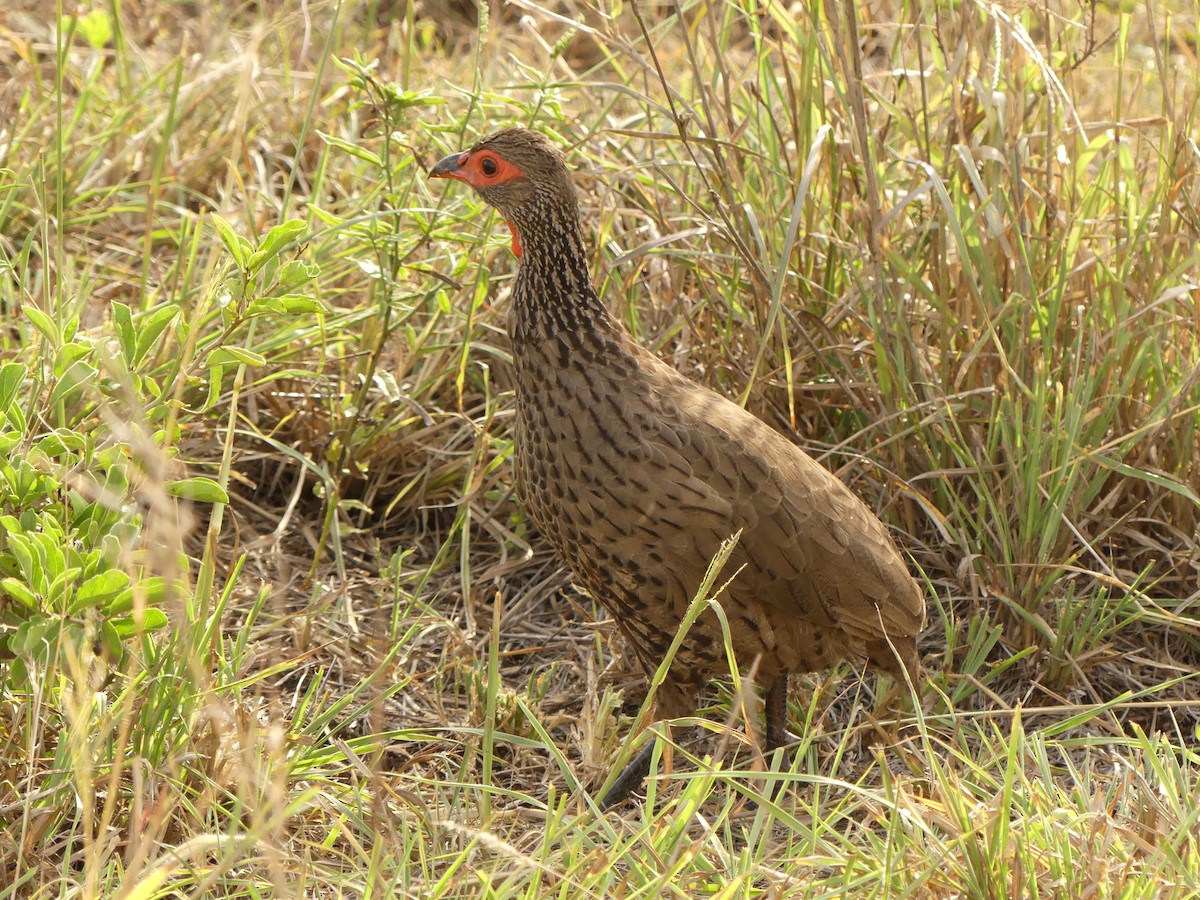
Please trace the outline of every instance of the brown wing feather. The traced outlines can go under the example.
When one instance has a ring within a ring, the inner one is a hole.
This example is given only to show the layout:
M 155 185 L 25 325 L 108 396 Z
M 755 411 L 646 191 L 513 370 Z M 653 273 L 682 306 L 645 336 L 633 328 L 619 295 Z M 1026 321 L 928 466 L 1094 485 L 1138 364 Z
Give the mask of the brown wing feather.
M 736 559 L 747 563 L 734 590 L 784 615 L 803 619 L 795 629 L 776 629 L 802 645 L 813 628 L 831 628 L 846 640 L 847 649 L 896 672 L 896 654 L 912 672 L 916 671 L 915 638 L 925 623 L 924 596 L 883 524 L 846 485 L 773 429 L 721 396 L 680 379 L 671 399 L 674 415 L 663 415 L 659 421 L 688 435 L 691 477 L 730 501 L 726 530 L 744 529 Z M 792 651 L 802 657 L 803 646 Z

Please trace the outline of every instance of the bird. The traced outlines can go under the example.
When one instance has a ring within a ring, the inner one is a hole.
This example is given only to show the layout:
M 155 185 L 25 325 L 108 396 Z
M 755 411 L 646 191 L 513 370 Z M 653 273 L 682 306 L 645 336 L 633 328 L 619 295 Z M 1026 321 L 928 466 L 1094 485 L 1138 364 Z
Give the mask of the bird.
M 741 532 L 724 571 L 737 573 L 719 595 L 736 661 L 749 666 L 765 689 L 766 749 L 786 745 L 788 676 L 827 669 L 844 658 L 875 667 L 915 684 L 920 671 L 917 639 L 925 623 L 925 596 L 884 524 L 853 491 L 784 435 L 726 397 L 685 377 L 641 344 L 599 298 L 589 272 L 577 192 L 564 153 L 543 132 L 510 126 L 436 162 L 428 175 L 465 182 L 506 219 L 518 261 L 506 319 L 516 377 L 514 460 L 516 492 L 528 516 L 590 594 L 607 610 L 648 677 L 659 669 L 714 556 L 729 537 Z M 708 608 L 688 630 L 654 698 L 656 719 L 669 721 L 695 715 L 699 693 L 711 680 L 730 674 L 720 618 Z M 655 744 L 651 740 L 618 777 L 600 803 L 606 810 L 627 799 L 645 780 Z

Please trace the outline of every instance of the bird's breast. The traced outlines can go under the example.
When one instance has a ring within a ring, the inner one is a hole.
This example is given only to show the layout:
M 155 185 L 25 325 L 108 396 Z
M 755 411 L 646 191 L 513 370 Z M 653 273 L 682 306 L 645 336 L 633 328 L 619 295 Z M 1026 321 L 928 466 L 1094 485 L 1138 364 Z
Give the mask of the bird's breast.
M 540 526 L 569 518 L 587 519 L 609 511 L 607 507 L 621 502 L 621 486 L 633 471 L 645 467 L 647 452 L 643 425 L 647 415 L 644 390 L 626 367 L 600 364 L 602 351 L 572 345 L 564 340 L 547 340 L 524 349 L 519 358 L 516 435 L 516 466 L 519 492 Z

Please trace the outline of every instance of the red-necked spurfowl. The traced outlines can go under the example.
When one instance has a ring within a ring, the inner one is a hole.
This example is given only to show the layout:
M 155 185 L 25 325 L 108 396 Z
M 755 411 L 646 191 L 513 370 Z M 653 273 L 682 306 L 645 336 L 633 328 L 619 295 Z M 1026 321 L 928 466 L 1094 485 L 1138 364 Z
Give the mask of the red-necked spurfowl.
M 508 221 L 519 260 L 508 319 L 517 383 L 515 469 L 518 494 L 532 520 L 590 592 L 609 610 L 648 674 L 657 670 L 721 541 L 742 532 L 724 572 L 741 571 L 720 596 L 738 663 L 748 668 L 757 660 L 757 679 L 766 686 L 767 743 L 772 748 L 784 742 L 788 674 L 825 669 L 842 658 L 864 661 L 898 675 L 904 667 L 914 679 L 919 669 L 916 639 L 925 621 L 925 597 L 883 524 L 844 484 L 789 440 L 730 400 L 685 378 L 638 343 L 597 297 L 589 275 L 575 187 L 562 154 L 543 134 L 510 127 L 436 163 L 430 176 L 457 179 L 471 186 Z M 708 609 L 689 631 L 655 700 L 660 718 L 693 715 L 699 691 L 709 679 L 728 672 L 719 618 Z M 610 790 L 604 805 L 618 802 L 643 781 L 650 759 L 651 742 Z

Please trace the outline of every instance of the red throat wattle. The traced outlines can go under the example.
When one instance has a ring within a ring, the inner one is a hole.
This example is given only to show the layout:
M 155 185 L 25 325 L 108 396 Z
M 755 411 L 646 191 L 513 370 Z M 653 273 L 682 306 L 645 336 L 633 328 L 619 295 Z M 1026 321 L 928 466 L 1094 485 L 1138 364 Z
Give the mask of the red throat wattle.
M 516 227 L 511 220 L 505 219 L 512 236 L 511 248 L 514 255 L 519 259 L 522 257 L 523 250 L 519 234 Z

